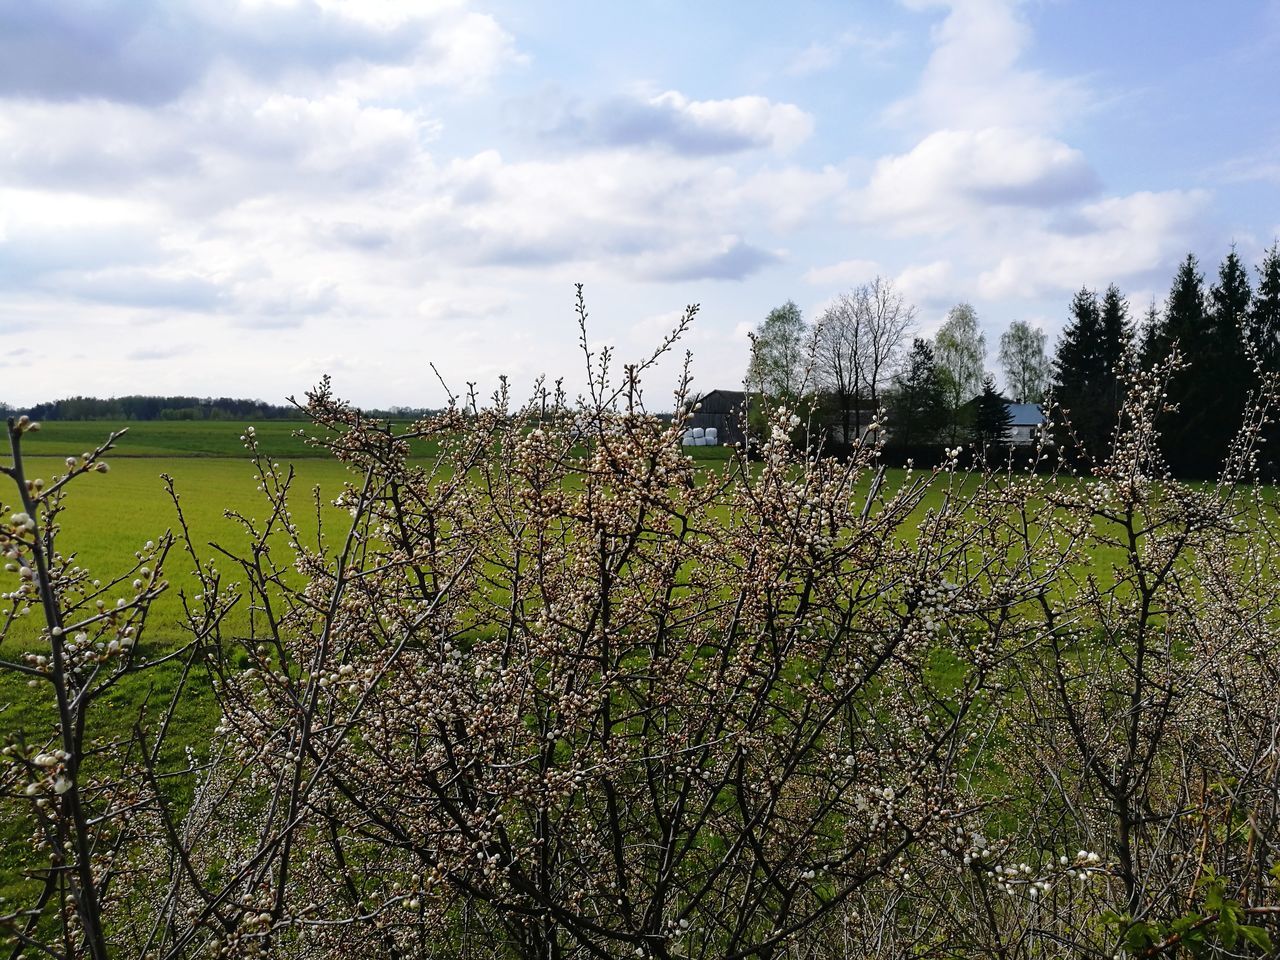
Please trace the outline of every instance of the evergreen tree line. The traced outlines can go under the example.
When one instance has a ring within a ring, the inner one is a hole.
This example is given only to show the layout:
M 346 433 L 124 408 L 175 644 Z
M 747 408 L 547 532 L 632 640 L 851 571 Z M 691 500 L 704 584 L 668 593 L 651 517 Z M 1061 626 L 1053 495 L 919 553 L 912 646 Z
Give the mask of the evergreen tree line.
M 208 420 L 223 421 L 301 420 L 307 418 L 295 406 L 273 404 L 260 400 L 228 398 L 203 398 L 187 396 L 158 396 L 132 395 L 106 399 L 78 396 L 40 403 L 20 411 L 35 420 L 146 421 L 168 420 L 173 421 Z M 366 411 L 370 416 L 397 419 L 415 418 L 430 412 L 424 408 L 395 407 L 390 409 Z M 0 415 L 8 416 L 18 413 L 18 408 L 0 402 Z
M 1216 280 L 1207 285 L 1195 255 L 1189 254 L 1180 264 L 1162 309 L 1152 302 L 1140 323 L 1131 319 L 1128 302 L 1113 284 L 1100 299 L 1094 291 L 1082 288 L 1071 301 L 1069 321 L 1062 334 L 1053 363 L 1053 398 L 1064 424 L 1056 438 L 1063 450 L 1086 461 L 1108 455 L 1128 372 L 1138 365 L 1147 369 L 1166 360 L 1176 346 L 1183 365 L 1170 376 L 1167 389 L 1170 411 L 1162 420 L 1162 451 L 1171 470 L 1179 476 L 1206 477 L 1217 473 L 1240 423 L 1248 394 L 1259 386 L 1259 374 L 1280 373 L 1280 248 L 1274 243 L 1255 268 L 1256 290 L 1249 271 L 1234 247 L 1220 264 Z M 1262 463 L 1265 472 L 1275 475 L 1274 464 Z

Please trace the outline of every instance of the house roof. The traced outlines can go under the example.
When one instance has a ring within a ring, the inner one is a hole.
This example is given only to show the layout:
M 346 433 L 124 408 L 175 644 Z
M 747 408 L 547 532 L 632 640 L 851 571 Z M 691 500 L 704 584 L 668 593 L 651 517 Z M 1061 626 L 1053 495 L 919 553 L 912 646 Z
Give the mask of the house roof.
M 1006 404 L 1008 411 L 1012 417 L 1011 426 L 1041 426 L 1046 420 L 1045 414 L 1037 404 L 1025 403 L 1015 403 L 1011 402 Z

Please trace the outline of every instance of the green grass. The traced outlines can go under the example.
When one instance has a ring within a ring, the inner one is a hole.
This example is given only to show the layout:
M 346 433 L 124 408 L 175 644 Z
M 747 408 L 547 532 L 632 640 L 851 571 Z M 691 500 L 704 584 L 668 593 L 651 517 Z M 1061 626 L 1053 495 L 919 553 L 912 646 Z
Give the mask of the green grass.
M 256 518 L 265 515 L 265 503 L 234 424 L 202 423 L 139 423 L 121 442 L 121 450 L 108 456 L 109 474 L 88 473 L 73 481 L 60 522 L 59 549 L 104 582 L 129 570 L 135 552 L 176 525 L 176 513 L 160 475 L 171 474 L 201 559 L 213 556 L 210 540 L 235 551 L 248 544 L 242 528 L 223 514 L 228 508 Z M 327 504 L 351 475 L 341 463 L 314 458 L 316 453 L 288 435 L 301 424 L 271 423 L 267 428 L 255 427 L 263 450 L 295 465 L 295 517 L 306 537 L 314 537 L 314 511 L 308 508 L 311 486 L 318 485 Z M 190 558 L 179 546 L 171 552 L 165 573 L 172 586 L 152 607 L 142 639 L 142 651 L 170 651 L 186 640 L 180 595 L 198 592 Z M 31 689 L 23 678 L 0 673 L 0 735 L 22 731 L 29 742 L 43 742 L 51 734 L 52 694 L 46 684 Z M 65 470 L 62 457 L 95 447 L 113 427 L 103 423 L 52 423 L 23 443 L 27 453 L 54 452 L 58 457 L 25 455 L 26 476 L 47 478 Z M 145 703 L 152 718 L 165 707 L 179 677 L 179 664 L 172 663 L 117 685 L 107 701 L 108 709 L 95 714 L 106 725 L 135 720 Z M 199 679 L 187 686 L 174 718 L 163 763 L 181 763 L 184 747 L 205 745 L 217 720 L 217 705 L 207 685 Z M 14 897 L 23 883 L 17 876 L 30 852 L 17 822 L 0 824 L 0 897 Z M 16 626 L 0 645 L 0 657 L 11 661 L 32 647 L 39 627 L 38 611 Z M 346 514 L 328 506 L 324 512 L 343 531 Z M 7 511 L 13 510 L 14 491 L 0 486 L 0 497 Z M 232 632 L 245 624 L 243 612 L 228 619 Z M 158 456 L 158 450 L 186 449 L 185 457 Z M 239 456 L 235 459 L 216 456 L 221 451 Z
M 192 458 L 109 458 L 111 469 L 108 474 L 89 473 L 73 480 L 61 519 L 62 532 L 57 543 L 62 554 L 75 554 L 77 562 L 103 581 L 127 569 L 135 551 L 176 525 L 176 514 L 160 475 L 171 474 L 194 539 L 206 557 L 212 552 L 205 546 L 212 540 L 236 549 L 248 543 L 239 525 L 223 517 L 226 509 L 261 518 L 265 511 L 263 495 L 256 490 L 255 469 L 248 460 Z M 305 532 L 309 522 L 314 536 L 314 512 L 307 508 L 312 486 L 318 484 L 325 498 L 330 501 L 350 475 L 342 464 L 329 460 L 304 460 L 295 462 L 295 515 Z M 153 640 L 175 640 L 180 611 L 177 592 L 186 587 L 191 560 L 179 549 L 170 554 L 168 576 L 175 587 L 153 607 L 148 629 Z M 65 468 L 58 459 L 30 456 L 25 464 L 28 477 L 47 477 Z M 330 516 L 337 518 L 339 511 L 329 510 Z M 13 498 L 1 493 L 8 504 Z
M 232 421 L 52 421 L 42 424 L 42 431 L 24 436 L 23 447 L 26 454 L 64 457 L 94 449 L 114 430 L 127 429 L 128 433 L 112 453 L 112 458 L 161 457 L 239 457 L 245 453 L 241 435 L 249 424 Z M 261 445 L 277 456 L 290 459 L 324 457 L 324 451 L 309 446 L 294 434 L 301 429 L 311 429 L 306 421 L 262 421 L 253 424 Z
M 73 482 L 61 520 L 60 549 L 104 582 L 129 569 L 135 551 L 177 524 L 161 474 L 173 476 L 194 541 L 204 560 L 212 556 L 210 540 L 236 552 L 248 545 L 243 529 L 223 515 L 227 509 L 262 518 L 267 507 L 240 437 L 245 425 L 222 422 L 144 422 L 132 424 L 53 422 L 24 440 L 27 476 L 47 478 L 64 470 L 63 457 L 95 448 L 113 428 L 131 427 L 117 449 L 107 456 L 110 473 L 84 475 Z M 308 507 L 312 485 L 318 485 L 326 505 L 353 474 L 294 435 L 305 423 L 270 421 L 254 425 L 260 447 L 275 460 L 295 466 L 294 515 L 306 541 L 314 537 L 314 512 Z M 172 552 L 165 573 L 173 586 L 152 607 L 143 638 L 143 650 L 169 651 L 187 640 L 180 596 L 199 591 L 191 572 L 191 559 L 179 548 Z M 43 741 L 50 733 L 49 720 L 54 714 L 46 688 L 29 688 L 22 679 L 0 674 L 0 733 L 25 728 L 29 741 Z M 121 684 L 113 693 L 102 723 L 132 721 L 149 699 L 152 717 L 166 703 L 179 675 L 176 664 Z M 196 681 L 184 693 L 170 735 L 169 762 L 180 762 L 184 746 L 206 744 L 217 719 L 217 704 L 205 684 Z M 0 897 L 16 894 L 21 859 L 27 852 L 16 823 L 0 825 Z M 0 656 L 11 660 L 32 647 L 39 625 L 28 621 L 0 645 Z M 689 448 L 685 451 L 707 469 L 722 468 L 732 453 L 728 448 Z M 325 509 L 330 536 L 342 536 L 347 516 L 331 507 Z M 905 479 L 904 471 L 887 471 L 884 493 L 890 495 Z M 244 632 L 248 619 L 242 611 L 228 621 L 229 633 Z M 941 505 L 941 489 L 929 492 L 920 510 Z M 0 497 L 11 511 L 13 494 L 5 490 Z

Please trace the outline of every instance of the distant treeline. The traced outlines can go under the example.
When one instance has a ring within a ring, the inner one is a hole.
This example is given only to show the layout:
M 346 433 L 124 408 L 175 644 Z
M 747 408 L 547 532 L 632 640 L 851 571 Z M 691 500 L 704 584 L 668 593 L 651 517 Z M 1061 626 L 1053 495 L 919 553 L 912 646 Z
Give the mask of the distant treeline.
M 104 399 L 79 396 L 40 403 L 28 408 L 19 408 L 0 402 L 0 414 L 7 416 L 23 412 L 35 420 L 96 420 L 107 421 L 204 420 L 305 420 L 305 415 L 295 406 L 273 404 L 260 400 L 179 396 L 149 396 L 138 395 Z M 384 410 L 364 411 L 375 418 L 413 419 L 432 412 L 425 408 L 394 407 Z

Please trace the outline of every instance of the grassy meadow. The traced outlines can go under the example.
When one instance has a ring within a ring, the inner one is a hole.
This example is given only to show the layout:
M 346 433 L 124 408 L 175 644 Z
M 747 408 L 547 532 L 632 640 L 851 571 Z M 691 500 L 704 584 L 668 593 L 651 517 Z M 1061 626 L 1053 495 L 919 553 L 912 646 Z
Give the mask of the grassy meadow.
M 226 422 L 135 422 L 108 457 L 110 473 L 85 475 L 73 482 L 61 520 L 60 550 L 103 581 L 127 570 L 135 551 L 176 525 L 176 514 L 161 475 L 172 476 L 190 529 L 204 560 L 214 554 L 209 543 L 219 543 L 235 553 L 248 542 L 238 523 L 224 516 L 227 510 L 261 518 L 265 501 L 257 488 L 256 471 L 240 439 L 243 426 Z M 344 531 L 345 515 L 330 504 L 352 473 L 321 450 L 307 444 L 296 434 L 309 424 L 276 421 L 254 426 L 261 451 L 295 469 L 294 514 L 306 540 L 315 536 L 315 512 L 307 508 L 313 487 L 320 488 L 324 519 L 331 537 Z M 104 422 L 50 422 L 38 433 L 24 438 L 27 476 L 47 478 L 64 470 L 64 457 L 92 449 L 119 426 Z M 166 652 L 186 641 L 181 598 L 197 592 L 189 558 L 179 547 L 170 554 L 165 573 L 172 586 L 152 607 L 142 639 L 143 650 Z M 0 677 L 0 733 L 24 729 L 31 740 L 43 740 L 48 734 L 47 720 L 52 714 L 51 692 L 42 685 L 34 688 L 8 673 Z M 189 744 L 199 751 L 218 719 L 212 693 L 198 682 L 189 686 L 175 718 L 170 761 L 180 761 L 180 750 Z M 152 714 L 168 703 L 167 678 L 177 679 L 178 663 L 117 687 L 112 699 L 112 721 L 132 720 L 149 703 Z M 26 848 L 15 833 L 16 825 L 0 826 L 0 896 L 5 896 Z M 0 657 L 11 661 L 30 649 L 40 625 L 30 621 L 19 624 L 0 646 Z M 687 452 L 706 470 L 723 466 L 731 451 L 722 448 L 688 448 Z M 907 478 L 903 470 L 890 470 L 883 490 L 889 494 Z M 248 619 L 243 611 L 227 620 L 231 633 Z M 942 491 L 932 490 L 923 507 L 940 505 Z
M 223 515 L 229 509 L 251 517 L 262 515 L 263 496 L 256 490 L 255 471 L 239 438 L 243 427 L 227 422 L 145 422 L 132 424 L 117 448 L 106 456 L 110 473 L 83 475 L 72 484 L 61 518 L 60 550 L 104 582 L 128 569 L 135 552 L 176 525 L 176 514 L 161 475 L 172 475 L 188 525 L 203 559 L 211 555 L 210 541 L 234 550 L 248 543 L 238 524 Z M 318 486 L 327 505 L 349 476 L 346 468 L 292 434 L 304 424 L 273 422 L 256 429 L 263 450 L 294 465 L 297 477 L 294 488 L 299 508 L 310 498 L 311 487 Z M 117 425 L 100 422 L 57 422 L 23 439 L 26 476 L 47 478 L 64 470 L 64 457 L 95 448 Z M 170 553 L 165 572 L 172 586 L 152 607 L 142 639 L 142 649 L 163 652 L 184 642 L 181 595 L 195 593 L 190 558 L 180 547 Z M 46 684 L 33 688 L 12 674 L 0 675 L 0 735 L 22 730 L 28 739 L 41 742 L 48 734 L 48 718 L 53 716 L 52 691 Z M 189 685 L 175 716 L 171 741 L 176 747 L 206 743 L 217 718 L 214 697 L 203 683 Z M 148 702 L 153 714 L 169 702 L 164 680 L 178 677 L 178 663 L 117 687 L 110 700 L 115 721 L 133 720 Z M 14 823 L 0 826 L 0 898 L 10 894 L 21 858 L 29 853 Z M 35 615 L 17 624 L 0 646 L 0 658 L 13 661 L 29 649 L 39 627 Z M 314 537 L 314 511 L 298 509 L 298 524 Z M 13 492 L 5 490 L 0 499 L 11 510 Z M 329 506 L 325 512 L 340 523 L 340 512 Z
M 239 438 L 246 425 L 231 421 L 139 421 L 120 423 L 105 421 L 58 421 L 45 423 L 41 432 L 25 435 L 23 442 L 24 451 L 31 456 L 47 455 L 60 457 L 93 449 L 114 430 L 127 429 L 127 433 L 112 454 L 113 458 L 230 458 L 241 457 L 245 451 Z M 307 445 L 298 432 L 311 426 L 308 421 L 273 420 L 255 423 L 255 430 L 263 446 L 277 455 L 291 459 L 324 457 L 324 451 Z

